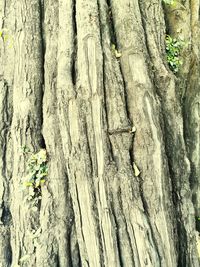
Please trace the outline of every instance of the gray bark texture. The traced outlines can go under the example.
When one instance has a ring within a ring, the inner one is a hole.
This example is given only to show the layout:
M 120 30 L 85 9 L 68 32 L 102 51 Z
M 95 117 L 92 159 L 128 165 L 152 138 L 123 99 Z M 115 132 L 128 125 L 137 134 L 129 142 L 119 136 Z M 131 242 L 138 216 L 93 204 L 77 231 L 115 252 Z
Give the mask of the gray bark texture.
M 199 16 L 200 0 L 176 0 L 174 4 L 167 4 L 160 0 L 0 0 L 0 201 L 0 267 L 196 267 L 200 266 L 199 256 L 200 206 L 200 66 L 199 62 L 200 48 L 200 20 Z M 30 188 L 23 188 L 24 178 L 27 174 L 27 157 L 22 151 L 22 146 L 27 146 L 34 154 L 42 148 L 47 151 L 48 174 L 44 185 L 40 187 L 40 195 L 35 205 L 27 198 Z M 166 59 L 165 42 L 166 34 L 185 42 L 181 54 L 183 62 L 176 76 L 170 69 Z

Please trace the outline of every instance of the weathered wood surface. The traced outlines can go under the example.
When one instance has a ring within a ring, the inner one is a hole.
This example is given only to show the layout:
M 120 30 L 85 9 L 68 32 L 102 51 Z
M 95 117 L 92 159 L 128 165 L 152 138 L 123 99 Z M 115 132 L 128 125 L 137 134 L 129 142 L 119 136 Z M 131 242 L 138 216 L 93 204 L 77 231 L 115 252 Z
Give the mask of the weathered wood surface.
M 196 238 L 197 234 L 195 221 L 200 216 L 200 165 L 199 148 L 200 144 L 199 81 L 199 0 L 176 1 L 176 6 L 167 6 L 159 0 L 22 0 L 18 1 L 0 0 L 0 30 L 5 29 L 0 39 L 0 206 L 0 266 L 5 267 L 72 267 L 98 267 L 102 266 L 109 267 L 195 267 L 200 266 Z M 26 200 L 27 190 L 22 190 L 22 181 L 26 173 L 26 159 L 21 152 L 22 145 L 26 145 L 33 151 L 38 151 L 41 147 L 47 149 L 49 171 L 47 184 L 42 189 L 42 198 L 36 210 L 31 209 L 29 204 Z M 186 44 L 183 51 L 184 62 L 177 77 L 170 71 L 165 58 L 165 33 L 183 38 Z M 113 50 L 113 43 L 122 56 L 117 59 Z M 135 164 L 141 172 L 139 176 L 134 175 Z M 4 33 L 8 33 L 8 41 L 4 37 Z

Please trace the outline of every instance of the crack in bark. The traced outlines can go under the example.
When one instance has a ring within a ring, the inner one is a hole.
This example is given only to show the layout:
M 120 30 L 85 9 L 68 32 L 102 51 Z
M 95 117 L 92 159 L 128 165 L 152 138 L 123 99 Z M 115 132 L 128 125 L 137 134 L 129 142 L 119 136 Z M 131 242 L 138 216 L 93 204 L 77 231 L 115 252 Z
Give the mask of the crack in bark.
M 119 203 L 122 216 L 122 219 L 124 223 L 126 231 L 129 244 L 131 252 L 131 258 L 133 263 L 135 262 L 134 258 L 135 254 L 134 254 L 132 245 L 131 244 L 131 240 L 130 235 L 128 229 L 128 225 L 126 219 L 125 219 L 126 217 L 124 213 L 124 211 L 122 203 L 122 199 L 121 186 L 119 190 L 118 197 Z M 136 265 L 135 267 L 137 267 Z
M 2 124 L 0 136 L 1 141 L 2 157 L 2 167 L 1 171 L 2 175 L 2 182 L 3 188 L 2 197 L 0 201 L 2 200 L 2 202 L 0 206 L 0 229 L 5 229 L 6 231 L 5 243 L 7 243 L 6 252 L 6 260 L 7 264 L 11 264 L 12 260 L 11 236 L 10 228 L 12 224 L 12 216 L 10 210 L 10 204 L 9 199 L 10 195 L 9 180 L 7 169 L 8 169 L 6 160 L 7 152 L 8 136 L 10 132 L 10 130 L 12 119 L 12 107 L 9 106 L 9 87 L 7 83 L 2 76 L 3 89 L 2 87 L 1 89 L 3 93 L 3 99 L 1 99 L 2 103 L 2 119 L 1 124 Z M 3 240 L 3 235 L 2 238 Z
M 143 182 L 141 178 L 139 182 L 140 194 L 142 203 L 144 211 L 145 216 L 147 220 L 151 233 L 152 238 L 154 247 L 155 247 L 157 255 L 158 255 L 159 260 L 159 264 L 161 267 L 161 259 L 162 259 L 160 254 L 159 251 L 159 244 L 158 244 L 154 235 L 153 229 L 151 223 L 148 210 L 148 205 L 144 196 L 143 189 L 143 184 L 142 186 Z M 149 234 L 148 235 L 149 237 Z
M 102 15 L 101 13 L 100 4 L 99 0 L 97 0 L 98 13 L 99 23 L 100 41 L 101 45 L 102 55 L 102 66 L 103 78 L 102 83 L 103 81 L 103 98 L 105 114 L 106 122 L 106 126 L 108 129 L 108 112 L 106 102 L 106 83 L 105 74 L 106 76 L 105 69 L 105 55 L 104 51 L 103 36 L 103 31 L 101 26 L 100 25 L 102 25 L 101 20 L 101 15 Z
M 82 227 L 83 227 L 82 216 L 80 202 L 78 192 L 77 183 L 75 182 L 76 197 L 77 201 L 78 208 L 79 212 L 80 228 L 81 233 L 83 240 L 84 243 L 86 243 L 85 240 Z
M 72 81 L 74 86 L 76 85 L 76 81 L 77 77 L 75 76 L 77 76 L 76 69 L 77 51 L 77 30 L 76 13 L 76 0 L 73 0 L 73 8 L 72 21 L 74 34 L 74 38 L 73 51 L 72 56 L 71 73 Z
M 88 151 L 88 155 L 90 160 L 91 170 L 93 174 L 93 175 L 97 176 L 97 171 L 94 166 L 96 163 L 97 162 L 93 163 L 93 161 L 90 145 L 88 131 L 87 125 L 85 123 L 85 133 L 87 144 Z M 95 157 L 94 159 L 96 159 Z
M 112 130 L 108 130 L 108 133 L 111 135 L 126 134 L 134 134 L 132 131 L 132 127 L 131 126 L 129 127 L 128 125 L 128 127 L 117 129 Z
M 12 217 L 9 206 L 6 202 L 3 201 L 1 206 L 2 212 L 1 220 L 4 226 L 11 226 L 12 222 Z
M 128 99 L 126 83 L 125 78 L 123 72 L 122 65 L 119 59 L 118 61 L 119 69 L 122 80 L 122 82 L 124 90 L 124 104 L 127 117 L 129 124 L 131 125 L 134 123 L 132 122 L 131 122 L 129 110 L 128 105 Z M 111 42 L 117 45 L 118 47 L 117 37 L 115 29 L 115 24 L 112 13 L 112 7 L 111 0 L 106 0 L 107 5 L 110 10 L 109 19 L 109 26 L 110 32 Z M 132 144 L 129 150 L 130 152 L 130 158 L 133 159 L 134 157 L 133 153 L 133 149 L 134 139 L 131 144 Z M 119 133 L 123 133 L 131 131 L 131 128 L 130 130 L 128 126 L 127 129 L 119 129 Z M 113 134 L 118 133 L 118 129 L 116 130 L 109 130 L 109 134 Z M 130 162 L 131 166 L 133 165 L 133 162 Z
M 118 43 L 117 38 L 115 27 L 115 22 L 113 18 L 112 11 L 112 7 L 111 0 L 106 0 L 108 8 L 108 10 L 109 8 L 111 13 L 107 15 L 111 16 L 109 18 L 109 29 L 110 31 L 111 43 L 116 44 L 117 48 L 118 47 Z M 122 66 L 120 60 L 117 60 L 118 63 L 121 76 L 124 90 L 124 95 L 125 105 L 128 121 L 130 122 L 130 126 L 132 124 L 130 118 L 129 110 L 128 105 L 128 100 L 126 84 L 125 78 L 123 73 Z
M 5 28 L 4 27 L 4 22 L 6 11 L 5 13 L 6 9 L 7 3 L 6 5 L 7 0 L 4 0 L 3 3 L 4 3 L 3 7 L 3 11 L 2 14 L 3 12 L 2 20 L 2 24 L 1 29 Z
M 69 246 L 69 260 L 70 266 L 75 267 L 81 267 L 81 259 L 79 247 L 77 240 L 77 234 L 75 232 L 75 221 L 73 221 L 73 223 L 68 234 Z M 73 241 L 75 241 L 75 245 L 72 244 Z
M 105 0 L 107 4 L 108 8 L 108 12 L 109 10 L 108 15 L 109 26 L 111 41 L 113 44 L 117 43 L 117 40 L 115 30 L 113 18 L 112 11 L 112 7 L 111 0 Z
M 112 208 L 112 203 L 111 205 L 111 209 L 115 225 L 116 231 L 115 229 L 116 237 L 116 241 L 117 245 L 118 253 L 119 258 L 120 266 L 123 266 L 123 257 L 120 246 L 120 242 L 119 231 L 119 227 L 117 221 L 116 215 L 115 214 L 113 206 Z
M 46 48 L 46 44 L 44 26 L 44 18 L 45 14 L 44 5 L 44 0 L 39 0 L 39 5 L 40 23 L 40 30 L 41 46 L 41 50 L 42 70 L 41 68 L 42 76 L 42 80 L 41 97 L 41 144 L 40 144 L 42 148 L 46 149 L 45 139 L 42 133 L 43 120 L 44 120 L 43 102 L 45 87 L 45 60 Z
M 3 124 L 3 126 L 1 130 L 1 135 L 3 140 L 2 141 L 2 163 L 3 161 L 2 171 L 3 177 L 6 173 L 6 152 L 7 142 L 6 142 L 8 131 L 9 131 L 8 128 L 10 128 L 11 122 L 10 122 L 8 127 L 7 122 L 9 117 L 8 114 L 8 110 L 9 110 L 7 101 L 8 97 L 8 87 L 7 87 L 4 82 L 5 94 L 4 98 L 2 102 L 3 106 L 3 115 L 5 115 L 5 117 L 2 122 Z

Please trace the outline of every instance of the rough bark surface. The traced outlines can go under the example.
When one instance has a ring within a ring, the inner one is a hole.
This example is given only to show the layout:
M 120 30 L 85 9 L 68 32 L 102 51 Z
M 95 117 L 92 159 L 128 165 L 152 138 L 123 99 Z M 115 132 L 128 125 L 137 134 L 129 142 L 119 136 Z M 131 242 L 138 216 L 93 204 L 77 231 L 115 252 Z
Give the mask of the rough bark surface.
M 174 5 L 167 5 L 159 0 L 24 0 L 16 1 L 0 0 L 0 94 L 0 267 L 102 267 L 200 267 L 197 249 L 200 211 L 200 109 L 199 20 L 200 0 L 177 0 Z M 42 148 L 46 149 L 48 156 L 48 173 L 47 182 L 42 188 L 42 197 L 35 209 L 27 199 L 28 189 L 22 190 L 23 179 L 26 174 L 26 158 L 20 148 L 25 145 L 35 152 Z M 183 39 L 185 44 L 182 52 L 183 64 L 178 74 L 174 75 L 166 62 L 165 41 L 166 34 Z M 140 174 L 136 174 L 138 167 Z

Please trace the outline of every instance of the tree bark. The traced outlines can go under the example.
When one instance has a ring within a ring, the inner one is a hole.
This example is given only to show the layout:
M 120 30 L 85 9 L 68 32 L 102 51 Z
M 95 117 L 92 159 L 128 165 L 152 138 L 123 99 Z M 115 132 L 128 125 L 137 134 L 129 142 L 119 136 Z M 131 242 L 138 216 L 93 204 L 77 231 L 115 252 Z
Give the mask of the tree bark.
M 200 110 L 199 20 L 200 0 L 176 0 L 174 5 L 156 0 L 22 0 L 18 1 L 0 0 L 0 65 L 0 165 L 1 169 L 0 182 L 0 262 L 2 267 L 80 267 L 133 267 L 200 267 L 198 251 L 200 224 L 198 218 L 200 214 Z M 27 172 L 27 156 L 20 151 L 23 146 L 28 147 L 34 154 L 42 148 L 46 150 L 48 155 L 48 174 L 46 183 L 41 188 L 41 198 L 34 207 L 27 197 L 29 190 L 22 185 Z M 165 41 L 165 34 L 184 40 L 184 47 L 181 54 L 183 63 L 176 76 L 170 69 L 166 60 Z

